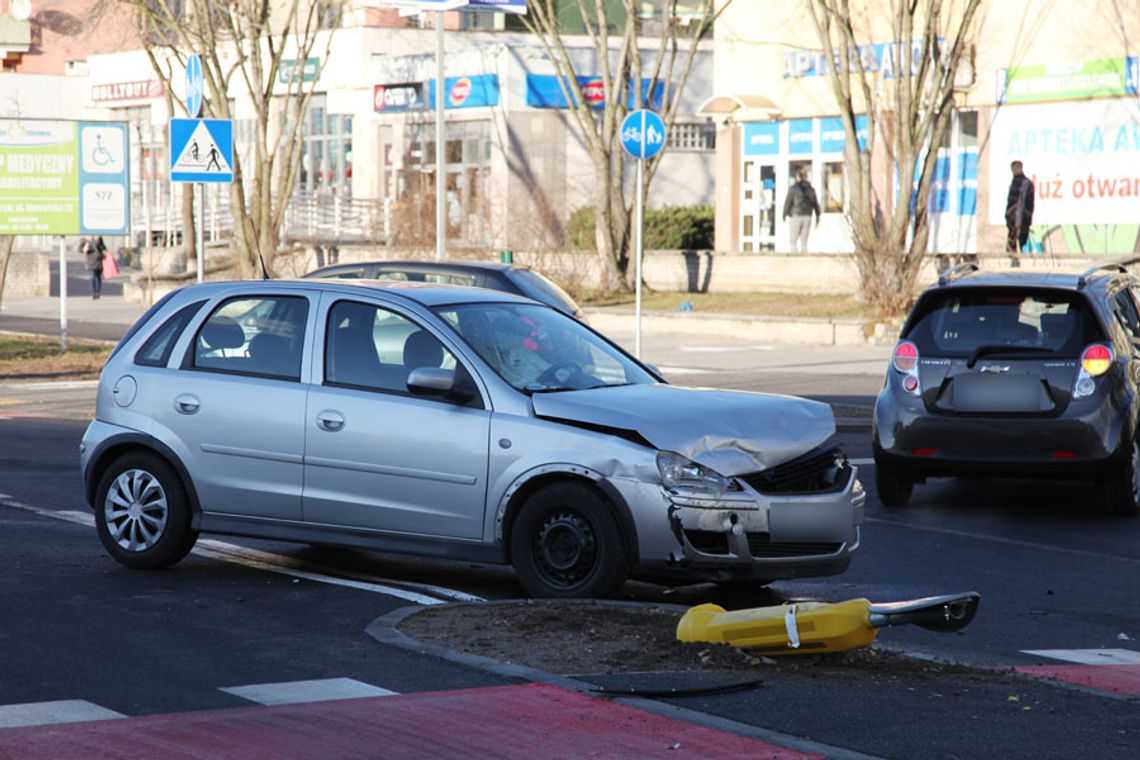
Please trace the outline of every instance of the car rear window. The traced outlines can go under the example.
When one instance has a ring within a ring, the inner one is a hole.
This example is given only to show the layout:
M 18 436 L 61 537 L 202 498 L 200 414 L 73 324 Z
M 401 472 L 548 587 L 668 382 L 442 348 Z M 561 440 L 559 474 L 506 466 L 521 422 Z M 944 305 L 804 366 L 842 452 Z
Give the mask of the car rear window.
M 572 315 L 577 315 L 579 310 L 577 305 L 568 293 L 555 283 L 543 275 L 531 269 L 517 269 L 512 271 L 511 276 L 524 294 L 531 298 L 558 308 Z
M 915 343 L 923 355 L 950 356 L 967 356 L 982 346 L 1015 346 L 1040 349 L 1067 356 L 1076 356 L 1089 343 L 1103 340 L 1103 335 L 1087 301 L 1080 294 L 1057 290 L 993 289 L 956 289 L 928 294 L 916 307 L 916 315 L 905 337 Z

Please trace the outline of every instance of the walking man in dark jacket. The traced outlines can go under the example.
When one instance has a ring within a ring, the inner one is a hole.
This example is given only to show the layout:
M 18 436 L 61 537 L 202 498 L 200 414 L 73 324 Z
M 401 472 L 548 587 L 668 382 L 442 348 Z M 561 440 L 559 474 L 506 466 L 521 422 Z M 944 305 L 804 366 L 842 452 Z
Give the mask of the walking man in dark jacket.
M 807 242 L 811 227 L 811 216 L 814 211 L 817 228 L 820 220 L 821 209 L 814 189 L 809 182 L 807 169 L 797 170 L 797 180 L 791 188 L 786 198 L 783 211 L 783 219 L 788 220 L 790 216 L 790 235 L 792 251 L 807 252 Z
M 1013 175 L 1008 194 L 1005 214 L 1008 232 L 1007 239 L 1007 252 L 1020 252 L 1026 246 L 1034 208 L 1034 186 L 1032 181 L 1024 175 L 1022 161 L 1012 161 L 1011 168 Z
M 92 299 L 99 299 L 101 295 L 103 276 L 102 270 L 103 266 L 104 252 L 94 245 L 91 241 L 84 239 L 80 243 L 81 251 L 85 258 L 86 267 L 90 271 L 92 286 Z

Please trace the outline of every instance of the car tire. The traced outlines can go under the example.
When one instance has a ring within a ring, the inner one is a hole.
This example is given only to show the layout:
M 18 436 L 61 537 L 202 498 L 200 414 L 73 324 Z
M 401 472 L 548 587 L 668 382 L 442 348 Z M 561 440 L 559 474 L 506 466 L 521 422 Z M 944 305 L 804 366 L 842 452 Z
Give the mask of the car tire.
M 1117 475 L 1102 484 L 1101 490 L 1104 504 L 1110 514 L 1130 517 L 1140 515 L 1140 438 L 1134 437 L 1131 447 L 1131 455 L 1126 464 Z
M 164 460 L 153 454 L 137 451 L 116 459 L 103 474 L 97 485 L 94 503 L 97 532 L 105 549 L 115 560 L 128 567 L 144 569 L 163 568 L 178 562 L 190 551 L 197 539 L 197 532 L 191 528 L 191 512 L 182 482 L 172 467 Z
M 876 461 L 875 466 L 875 475 L 876 491 L 881 505 L 889 507 L 898 507 L 905 506 L 910 500 L 913 490 L 914 482 L 902 475 L 889 465 Z
M 620 529 L 609 505 L 594 490 L 582 484 L 565 482 L 543 486 L 527 499 L 512 527 L 510 535 L 510 554 L 516 574 L 528 593 L 537 598 L 603 598 L 615 594 L 625 581 L 629 571 L 628 556 Z

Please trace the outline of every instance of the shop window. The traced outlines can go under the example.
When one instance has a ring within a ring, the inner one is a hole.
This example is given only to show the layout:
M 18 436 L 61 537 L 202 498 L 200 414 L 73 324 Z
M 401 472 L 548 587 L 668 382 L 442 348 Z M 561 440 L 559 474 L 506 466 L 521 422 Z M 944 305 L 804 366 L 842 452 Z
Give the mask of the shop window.
M 963 111 L 958 113 L 959 135 L 959 148 L 978 148 L 978 115 L 976 111 Z
M 822 201 L 823 211 L 829 213 L 844 211 L 845 196 L 844 166 L 842 162 L 828 162 L 823 165 L 823 194 Z
M 352 115 L 330 114 L 327 109 L 325 95 L 313 96 L 303 127 L 301 163 L 295 192 L 347 197 L 351 195 L 352 161 L 352 137 L 353 119 Z
M 788 184 L 789 188 L 797 181 L 800 170 L 806 171 L 808 180 L 812 182 L 813 176 L 813 162 L 809 160 L 807 161 L 789 161 L 789 167 Z

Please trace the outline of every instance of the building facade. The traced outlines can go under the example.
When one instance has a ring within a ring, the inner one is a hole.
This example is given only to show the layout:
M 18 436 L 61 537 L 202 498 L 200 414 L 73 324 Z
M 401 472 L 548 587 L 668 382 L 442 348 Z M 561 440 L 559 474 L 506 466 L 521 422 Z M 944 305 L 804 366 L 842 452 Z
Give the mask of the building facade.
M 435 34 L 402 21 L 390 10 L 361 7 L 347 14 L 341 27 L 320 33 L 333 36 L 328 55 L 311 54 L 306 61 L 287 60 L 278 77 L 299 76 L 315 86 L 303 131 L 303 149 L 284 237 L 315 242 L 359 239 L 430 248 L 435 234 Z M 502 20 L 490 23 L 448 14 L 444 87 L 447 230 L 449 246 L 482 249 L 528 249 L 563 246 L 565 223 L 575 209 L 591 204 L 595 171 L 547 56 L 536 39 L 525 33 L 503 30 Z M 153 73 L 146 52 L 136 45 L 115 51 L 91 54 L 60 78 L 74 95 L 63 101 L 0 81 L 0 97 L 9 94 L 10 108 L 27 117 L 125 121 L 130 123 L 133 244 L 139 245 L 149 231 L 154 241 L 176 239 L 181 217 L 181 187 L 169 181 L 171 158 L 166 128 L 184 94 L 179 72 L 172 77 L 170 94 Z M 711 44 L 699 55 L 682 97 L 680 122 L 670 137 L 670 149 L 651 186 L 649 205 L 711 203 L 714 189 L 714 132 L 694 113 L 712 87 Z M 251 160 L 252 110 L 235 77 L 229 95 L 236 151 L 244 162 Z M 568 39 L 588 99 L 606 97 L 594 77 L 596 58 L 588 38 Z M 215 186 L 206 190 L 207 238 L 224 233 L 229 200 L 225 187 Z M 651 66 L 655 40 L 645 41 L 645 62 Z M 326 48 L 322 38 L 313 50 Z
M 998 2 L 983 0 L 967 62 L 955 82 L 955 108 L 948 140 L 939 148 L 930 200 L 931 250 L 949 253 L 1003 251 L 1005 244 L 1004 210 L 1012 160 L 1021 160 L 1036 185 L 1037 203 L 1032 233 L 1046 253 L 1113 254 L 1140 251 L 1140 225 L 1136 220 L 1140 191 L 1140 103 L 1138 99 L 1140 12 L 1110 0 Z M 854 247 L 845 214 L 848 202 L 839 110 L 807 3 L 775 2 L 729 4 L 715 26 L 714 91 L 700 111 L 717 122 L 716 248 L 728 251 L 790 250 L 782 208 L 791 180 L 800 167 L 807 170 L 823 207 L 822 224 L 811 236 L 811 248 L 821 252 L 846 252 Z M 921 55 L 921 43 L 911 52 L 892 42 L 889 3 L 872 0 L 861 4 L 865 44 L 859 51 L 874 88 L 880 88 Z M 961 7 L 951 2 L 950 15 Z

